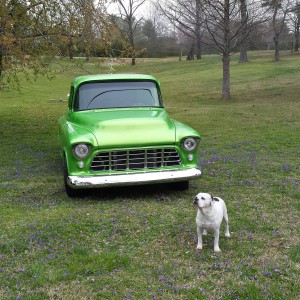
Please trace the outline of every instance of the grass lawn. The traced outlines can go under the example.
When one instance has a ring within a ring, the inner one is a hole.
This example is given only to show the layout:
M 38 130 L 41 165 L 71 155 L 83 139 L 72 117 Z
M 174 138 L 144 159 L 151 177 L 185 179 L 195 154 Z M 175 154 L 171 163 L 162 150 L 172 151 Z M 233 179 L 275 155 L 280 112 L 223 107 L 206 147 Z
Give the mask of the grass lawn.
M 199 158 L 204 177 L 192 183 L 188 192 L 174 191 L 165 186 L 154 186 L 108 189 L 90 191 L 84 199 L 69 199 L 64 192 L 61 159 L 59 155 L 57 132 L 58 118 L 66 111 L 66 102 L 49 100 L 66 99 L 71 79 L 88 71 L 92 73 L 107 73 L 109 67 L 93 62 L 83 67 L 70 68 L 50 81 L 43 78 L 24 84 L 21 93 L 12 91 L 0 91 L 0 299 L 299 299 L 300 248 L 299 243 L 300 153 L 300 55 L 284 55 L 279 63 L 272 62 L 272 53 L 250 53 L 250 63 L 239 65 L 237 57 L 232 57 L 231 70 L 232 100 L 221 102 L 221 59 L 217 56 L 204 56 L 201 61 L 179 61 L 175 59 L 140 59 L 134 69 L 127 65 L 114 66 L 115 72 L 134 72 L 154 75 L 161 83 L 165 107 L 173 118 L 189 124 L 202 134 L 199 150 Z M 200 190 L 221 197 L 226 201 L 229 215 L 231 239 L 224 238 L 224 226 L 220 240 L 221 254 L 213 253 L 213 235 L 204 238 L 204 250 L 196 251 L 195 209 L 191 202 Z

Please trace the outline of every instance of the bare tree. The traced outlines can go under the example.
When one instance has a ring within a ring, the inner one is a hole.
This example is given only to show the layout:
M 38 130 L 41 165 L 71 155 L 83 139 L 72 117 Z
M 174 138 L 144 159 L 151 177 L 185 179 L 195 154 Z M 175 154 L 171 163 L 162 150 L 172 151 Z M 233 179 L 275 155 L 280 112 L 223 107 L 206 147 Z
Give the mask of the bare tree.
M 263 19 L 256 14 L 254 7 L 258 7 L 256 1 L 251 1 L 251 16 L 248 9 L 245 19 L 241 22 L 240 16 L 240 0 L 217 0 L 213 1 L 205 0 L 202 2 L 204 3 L 205 27 L 208 33 L 203 40 L 204 44 L 208 44 L 222 54 L 223 68 L 222 97 L 223 101 L 229 99 L 231 95 L 230 90 L 230 55 L 237 50 L 243 42 L 247 39 L 250 34 Z
M 275 50 L 274 59 L 277 63 L 280 59 L 280 50 L 279 46 L 280 36 L 285 25 L 286 25 L 286 21 L 288 13 L 291 11 L 293 1 L 291 0 L 263 0 L 262 3 L 262 7 L 266 8 L 268 13 L 271 15 L 273 31 L 273 39 L 275 47 Z
M 139 18 L 136 14 L 138 9 L 144 4 L 146 0 L 130 0 L 126 1 L 122 0 L 114 0 L 118 5 L 119 10 L 119 14 L 124 20 L 127 26 L 126 31 L 127 32 L 125 32 L 128 37 L 130 45 L 130 50 L 131 64 L 133 67 L 136 63 L 136 56 L 135 37 L 135 33 L 138 25 L 142 19 L 141 17 Z
M 197 54 L 197 58 L 201 58 L 201 46 L 204 45 L 222 54 L 223 68 L 222 99 L 230 99 L 230 56 L 239 49 L 241 50 L 241 61 L 247 61 L 247 39 L 254 30 L 256 26 L 264 21 L 261 6 L 259 5 L 260 1 L 254 0 L 175 0 L 166 0 L 165 2 L 157 1 L 160 9 L 171 23 L 180 31 L 190 38 L 188 58 L 192 59 L 196 48 Z
M 205 1 L 205 20 L 206 28 L 209 34 L 206 39 L 206 43 L 210 43 L 217 50 L 222 53 L 223 69 L 222 95 L 222 99 L 225 100 L 230 99 L 230 59 L 231 51 L 235 46 L 238 36 L 241 27 L 234 31 L 231 25 L 231 20 L 233 16 L 237 14 L 238 6 L 238 1 L 233 1 L 227 0 L 221 1 Z
M 170 25 L 161 13 L 156 3 L 151 1 L 147 8 L 147 12 L 144 14 L 145 19 L 142 26 L 143 27 L 142 31 L 147 40 L 146 49 L 147 47 L 147 53 L 151 56 L 160 56 L 163 49 L 164 43 L 162 40 L 165 36 L 166 37 L 170 36 Z
M 167 18 L 169 22 L 175 26 L 177 30 L 187 36 L 191 41 L 188 55 L 188 59 L 193 59 L 196 47 L 196 55 L 197 59 L 201 59 L 202 55 L 202 46 L 203 22 L 202 13 L 203 7 L 202 0 L 173 0 L 161 1 L 157 0 L 157 4 L 159 8 L 163 15 Z
M 158 38 L 157 31 L 155 25 L 151 19 L 146 19 L 144 23 L 143 24 L 142 31 L 144 36 L 145 36 L 147 43 L 146 48 L 147 46 L 147 54 L 151 57 L 157 56 L 158 52 Z
M 291 26 L 293 30 L 294 35 L 293 50 L 293 51 L 298 52 L 299 52 L 299 48 L 300 28 L 300 1 L 297 1 L 293 7 L 292 7 L 290 15 L 290 20 Z

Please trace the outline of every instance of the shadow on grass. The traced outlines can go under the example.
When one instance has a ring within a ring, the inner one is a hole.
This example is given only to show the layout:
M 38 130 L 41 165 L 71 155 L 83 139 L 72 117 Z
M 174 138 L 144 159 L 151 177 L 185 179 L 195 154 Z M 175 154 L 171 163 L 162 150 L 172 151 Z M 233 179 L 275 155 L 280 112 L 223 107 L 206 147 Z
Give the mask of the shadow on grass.
M 98 201 L 114 201 L 133 200 L 157 202 L 166 201 L 170 200 L 174 197 L 178 197 L 178 193 L 186 193 L 182 191 L 175 190 L 172 184 L 155 184 L 153 185 L 125 186 L 126 187 L 110 187 L 84 190 L 82 196 L 75 198 L 68 198 L 74 201 L 81 201 L 83 202 L 87 200 Z

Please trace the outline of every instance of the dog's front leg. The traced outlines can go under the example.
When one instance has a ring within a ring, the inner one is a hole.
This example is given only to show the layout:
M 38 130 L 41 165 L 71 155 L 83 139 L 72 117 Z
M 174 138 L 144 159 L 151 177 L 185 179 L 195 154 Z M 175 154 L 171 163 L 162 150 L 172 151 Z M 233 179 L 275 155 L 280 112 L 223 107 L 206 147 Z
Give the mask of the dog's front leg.
M 219 229 L 220 228 L 214 230 L 214 252 L 219 252 L 221 251 L 219 247 Z
M 197 227 L 197 240 L 198 238 L 197 248 L 198 250 L 202 250 L 203 247 L 202 242 L 202 233 L 203 229 L 198 226 Z

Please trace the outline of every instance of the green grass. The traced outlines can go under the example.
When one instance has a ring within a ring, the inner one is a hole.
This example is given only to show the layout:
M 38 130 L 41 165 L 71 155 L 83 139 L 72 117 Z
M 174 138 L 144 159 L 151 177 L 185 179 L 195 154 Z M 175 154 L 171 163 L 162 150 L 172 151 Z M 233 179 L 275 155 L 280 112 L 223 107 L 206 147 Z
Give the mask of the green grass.
M 196 128 L 202 135 L 199 156 L 203 177 L 193 182 L 188 192 L 174 191 L 165 186 L 154 186 L 108 189 L 91 191 L 84 199 L 70 200 L 64 192 L 61 162 L 58 149 L 57 134 L 58 119 L 65 111 L 67 103 L 48 101 L 52 99 L 66 99 L 70 81 L 74 76 L 87 73 L 107 72 L 107 66 L 93 62 L 83 67 L 70 68 L 51 81 L 41 78 L 30 83 L 23 83 L 22 93 L 12 91 L 0 93 L 0 299 L 297 299 L 299 295 L 299 262 L 300 133 L 300 56 L 284 55 L 279 63 L 274 63 L 270 53 L 253 52 L 249 64 L 239 64 L 233 56 L 231 67 L 232 101 L 221 101 L 221 59 L 217 56 L 205 56 L 202 61 L 180 62 L 176 59 L 138 61 L 134 68 L 124 65 L 114 67 L 116 71 L 146 73 L 156 76 L 160 80 L 166 108 L 172 117 Z M 192 205 L 193 197 L 201 191 L 222 197 L 227 203 L 230 220 L 231 238 L 220 237 L 221 254 L 213 253 L 213 235 L 206 236 L 204 250 L 196 252 L 195 210 Z

